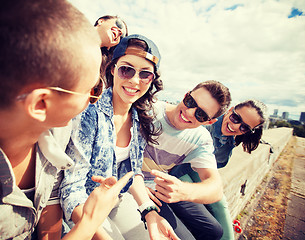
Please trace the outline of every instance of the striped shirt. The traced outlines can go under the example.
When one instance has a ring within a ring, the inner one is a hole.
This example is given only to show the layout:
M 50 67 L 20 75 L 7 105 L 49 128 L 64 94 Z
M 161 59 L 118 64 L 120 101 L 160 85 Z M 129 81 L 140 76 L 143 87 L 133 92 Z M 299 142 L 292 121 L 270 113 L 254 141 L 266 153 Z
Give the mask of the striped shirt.
M 202 127 L 192 129 L 178 130 L 170 123 L 166 115 L 165 110 L 166 102 L 158 101 L 155 105 L 156 119 L 154 123 L 157 127 L 161 123 L 163 132 L 159 137 L 158 140 L 159 145 L 153 144 L 147 145 L 144 152 L 144 160 L 142 169 L 145 179 L 146 184 L 151 186 L 154 177 L 149 173 L 153 168 L 166 173 L 175 166 L 184 163 L 190 163 L 193 168 L 208 168 L 217 169 L 215 158 L 213 154 L 214 148 L 212 139 L 208 131 Z

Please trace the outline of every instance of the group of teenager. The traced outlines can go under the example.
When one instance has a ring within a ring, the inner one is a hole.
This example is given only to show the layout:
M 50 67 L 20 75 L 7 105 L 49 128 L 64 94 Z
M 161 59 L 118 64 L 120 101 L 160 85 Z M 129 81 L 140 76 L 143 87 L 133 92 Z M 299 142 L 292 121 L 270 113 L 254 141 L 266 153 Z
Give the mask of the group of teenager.
M 185 95 L 180 103 L 176 105 L 157 100 L 156 94 L 163 89 L 160 70 L 161 54 L 153 41 L 140 34 L 129 35 L 126 23 L 117 16 L 105 16 L 98 19 L 93 27 L 82 13 L 65 0 L 10 0 L 2 3 L 0 17 L 0 198 L 0 239 L 184 239 L 234 239 L 233 228 L 218 169 L 226 166 L 235 147 L 242 143 L 244 151 L 250 153 L 258 147 L 266 118 L 266 106 L 258 100 L 247 100 L 229 109 L 231 102 L 230 90 L 220 82 L 212 80 L 201 82 Z

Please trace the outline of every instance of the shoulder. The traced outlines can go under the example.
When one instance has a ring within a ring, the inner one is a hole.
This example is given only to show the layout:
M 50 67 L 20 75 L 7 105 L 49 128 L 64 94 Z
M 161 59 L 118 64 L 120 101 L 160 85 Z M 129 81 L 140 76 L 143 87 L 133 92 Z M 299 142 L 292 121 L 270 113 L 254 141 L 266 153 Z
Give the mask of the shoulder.
M 154 114 L 155 114 L 157 119 L 162 118 L 163 115 L 165 111 L 167 104 L 166 102 L 158 100 L 159 101 L 157 101 L 153 104 L 153 108 Z

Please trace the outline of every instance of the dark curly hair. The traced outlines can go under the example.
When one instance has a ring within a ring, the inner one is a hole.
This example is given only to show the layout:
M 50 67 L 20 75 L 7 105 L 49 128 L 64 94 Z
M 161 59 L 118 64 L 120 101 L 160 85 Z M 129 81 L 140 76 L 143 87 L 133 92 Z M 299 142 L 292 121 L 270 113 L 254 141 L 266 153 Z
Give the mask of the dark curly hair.
M 156 101 L 155 94 L 163 89 L 163 83 L 160 77 L 160 72 L 156 70 L 156 65 L 152 62 L 154 66 L 154 73 L 156 77 L 151 83 L 150 87 L 144 95 L 131 105 L 137 110 L 139 118 L 140 125 L 140 129 L 141 133 L 146 140 L 146 141 L 150 143 L 157 144 L 157 138 L 154 138 L 161 134 L 161 127 L 154 126 L 153 122 L 155 115 L 153 108 L 153 103 Z M 106 67 L 105 74 L 103 78 L 105 82 L 106 88 L 113 87 L 113 76 L 111 72 L 119 58 L 110 61 Z M 128 47 L 132 46 L 140 49 L 141 50 L 147 51 L 148 47 L 144 41 L 133 38 L 135 39 L 130 39 L 128 43 Z
M 250 153 L 255 150 L 258 146 L 260 142 L 261 136 L 262 138 L 263 129 L 263 125 L 267 119 L 268 118 L 267 113 L 267 108 L 265 104 L 257 100 L 247 100 L 243 102 L 242 102 L 235 106 L 235 109 L 239 109 L 243 107 L 250 107 L 256 109 L 257 112 L 260 117 L 260 124 L 254 128 L 254 132 L 248 132 L 241 135 L 236 136 L 235 139 L 235 145 L 238 146 L 242 142 L 243 150 L 246 152 Z

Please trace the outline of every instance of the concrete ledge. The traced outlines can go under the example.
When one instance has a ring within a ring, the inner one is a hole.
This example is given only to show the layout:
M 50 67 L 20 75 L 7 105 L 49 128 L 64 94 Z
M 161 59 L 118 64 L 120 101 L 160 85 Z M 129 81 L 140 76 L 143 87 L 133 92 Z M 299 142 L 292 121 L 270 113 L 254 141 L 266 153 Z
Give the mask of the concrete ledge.
M 258 148 L 250 154 L 244 152 L 241 145 L 237 147 L 233 150 L 232 156 L 228 164 L 225 168 L 220 169 L 220 173 L 223 179 L 224 191 L 228 202 L 231 215 L 233 219 L 243 210 L 247 203 L 255 192 L 256 188 L 260 185 L 262 181 L 271 168 L 283 149 L 291 138 L 293 129 L 289 128 L 277 128 L 275 129 L 271 129 L 265 130 L 262 139 L 270 144 L 260 144 Z M 271 144 L 273 153 L 270 153 L 270 146 Z

